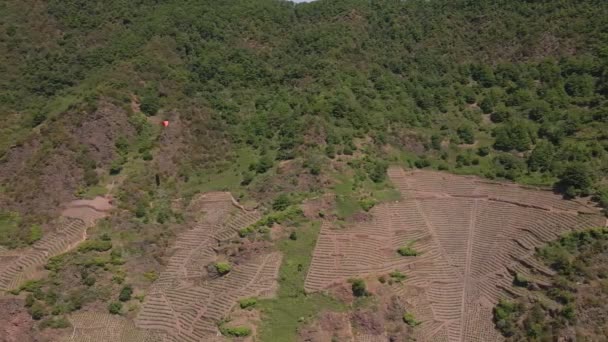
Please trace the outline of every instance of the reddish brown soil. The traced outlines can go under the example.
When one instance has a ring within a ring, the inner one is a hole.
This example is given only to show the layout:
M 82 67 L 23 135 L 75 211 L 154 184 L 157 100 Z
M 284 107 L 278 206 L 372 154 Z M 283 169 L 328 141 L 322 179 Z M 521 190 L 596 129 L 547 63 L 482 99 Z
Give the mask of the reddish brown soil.
M 127 112 L 122 108 L 102 100 L 96 110 L 88 113 L 75 111 L 66 113 L 44 124 L 21 144 L 10 149 L 2 158 L 0 165 L 0 184 L 6 184 L 5 194 L 0 196 L 0 205 L 6 209 L 19 212 L 26 216 L 35 213 L 40 216 L 52 217 L 57 215 L 60 205 L 74 200 L 76 191 L 83 183 L 84 172 L 79 162 L 82 157 L 82 153 L 102 168 L 107 167 L 117 154 L 115 144 L 119 137 L 123 137 L 130 141 L 135 136 L 135 129 L 129 124 Z
M 3 310 L 0 310 L 0 342 L 24 342 L 35 341 L 32 329 L 33 329 L 34 322 L 24 307 L 23 301 L 16 299 L 0 299 L 0 306 Z

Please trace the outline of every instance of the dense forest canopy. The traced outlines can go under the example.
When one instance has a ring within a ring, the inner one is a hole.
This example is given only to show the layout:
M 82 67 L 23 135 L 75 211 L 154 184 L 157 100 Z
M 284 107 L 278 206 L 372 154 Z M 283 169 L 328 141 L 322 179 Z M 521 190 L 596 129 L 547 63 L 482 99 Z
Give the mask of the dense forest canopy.
M 444 168 L 468 166 L 474 173 L 548 184 L 560 178 L 569 195 L 592 193 L 606 170 L 606 123 L 608 119 L 608 92 L 607 5 L 600 1 L 361 1 L 355 0 L 323 1 L 295 5 L 289 1 L 96 1 L 4 2 L 0 18 L 3 78 L 0 84 L 0 108 L 12 124 L 26 128 L 37 126 L 53 114 L 79 102 L 94 102 L 99 96 L 125 102 L 130 92 L 141 96 L 143 110 L 153 115 L 157 110 L 201 105 L 209 110 L 219 126 L 229 132 L 232 142 L 276 148 L 278 160 L 297 156 L 309 131 L 300 127 L 319 130 L 330 153 L 352 149 L 353 136 L 372 136 L 378 144 L 398 142 L 403 131 L 414 130 L 428 149 L 424 154 L 433 166 Z M 583 172 L 577 180 L 567 175 L 570 166 Z M 479 151 L 458 148 L 461 143 L 479 145 Z M 3 141 L 4 150 L 11 141 Z

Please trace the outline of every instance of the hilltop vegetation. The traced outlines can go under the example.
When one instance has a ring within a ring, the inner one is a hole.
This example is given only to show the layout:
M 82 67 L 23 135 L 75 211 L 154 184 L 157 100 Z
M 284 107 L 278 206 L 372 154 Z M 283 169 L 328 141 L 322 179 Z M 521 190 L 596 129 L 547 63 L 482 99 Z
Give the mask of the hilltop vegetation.
M 0 22 L 1 61 L 7 75 L 0 84 L 0 108 L 10 128 L 1 149 L 27 136 L 27 129 L 53 121 L 64 112 L 78 110 L 84 116 L 103 98 L 127 108 L 133 94 L 139 98 L 141 110 L 148 115 L 178 111 L 186 123 L 184 128 L 193 133 L 179 166 L 182 176 L 192 176 L 193 169 L 217 159 L 218 146 L 198 154 L 200 146 L 209 146 L 209 139 L 227 139 L 231 144 L 251 146 L 261 151 L 259 168 L 242 176 L 247 182 L 279 160 L 303 157 L 318 165 L 317 159 L 355 152 L 357 138 L 370 137 L 363 153 L 371 157 L 380 155 L 380 147 L 389 144 L 406 153 L 411 166 L 436 168 L 545 185 L 555 185 L 569 196 L 595 194 L 605 203 L 608 197 L 601 186 L 607 165 L 606 141 L 608 104 L 606 29 L 608 24 L 606 4 L 599 2 L 539 2 L 393 1 L 378 3 L 358 0 L 322 1 L 294 6 L 290 2 L 264 0 L 220 3 L 214 1 L 122 2 L 92 1 L 4 2 Z

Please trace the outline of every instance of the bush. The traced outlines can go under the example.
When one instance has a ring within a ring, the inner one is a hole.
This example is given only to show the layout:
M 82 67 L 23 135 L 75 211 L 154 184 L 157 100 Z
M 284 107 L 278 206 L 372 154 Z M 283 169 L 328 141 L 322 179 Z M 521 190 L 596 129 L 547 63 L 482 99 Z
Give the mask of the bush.
M 125 302 L 130 300 L 133 292 L 133 289 L 131 285 L 125 285 L 121 290 L 120 294 L 119 295 L 119 299 L 121 302 Z
M 564 171 L 560 174 L 559 179 L 558 186 L 561 187 L 567 196 L 574 197 L 581 195 L 585 195 L 589 194 L 593 185 L 593 173 L 587 164 L 579 163 L 575 163 L 567 166 Z
M 289 236 L 289 239 L 295 241 L 297 240 L 297 235 L 296 231 L 292 231 Z
M 473 144 L 475 141 L 474 133 L 472 128 L 471 127 L 467 125 L 468 126 L 462 126 L 457 130 L 457 134 L 460 139 L 465 143 L 468 144 Z
M 290 200 L 288 195 L 284 193 L 282 193 L 273 201 L 272 205 L 272 209 L 278 211 L 282 211 L 288 208 L 291 204 L 291 200 Z
M 39 320 L 46 315 L 46 311 L 43 305 L 39 302 L 35 302 L 29 309 L 29 312 L 31 316 L 34 320 Z
M 253 331 L 249 328 L 240 326 L 242 327 L 221 327 L 220 330 L 223 335 L 228 336 L 239 337 L 243 337 L 250 336 L 252 332 Z
M 215 264 L 215 268 L 219 275 L 224 275 L 230 272 L 231 270 L 231 266 L 229 263 L 223 262 L 219 262 Z
M 417 256 L 418 254 L 418 253 L 411 245 L 414 243 L 409 243 L 408 245 L 400 247 L 397 251 L 401 256 Z
M 253 307 L 257 304 L 257 298 L 253 297 L 249 298 L 247 298 L 239 300 L 239 304 L 240 308 L 244 309 L 248 308 Z
M 111 241 L 97 240 L 88 240 L 81 243 L 78 247 L 78 251 L 83 252 L 96 251 L 101 252 L 110 250 L 112 248 L 112 244 Z
M 396 281 L 400 282 L 401 281 L 406 279 L 407 277 L 406 275 L 398 271 L 394 271 L 390 273 L 389 276 Z
M 351 286 L 352 292 L 354 296 L 359 297 L 367 296 L 368 294 L 367 289 L 366 291 L 366 286 L 365 282 L 361 279 L 353 279 L 349 282 L 351 282 Z
M 109 313 L 114 314 L 114 315 L 121 314 L 122 310 L 122 303 L 118 302 L 113 302 L 108 305 L 108 309 Z
M 403 321 L 410 326 L 411 326 L 413 327 L 418 325 L 422 322 L 417 321 L 412 313 L 406 312 L 403 315 Z
M 153 92 L 150 92 L 150 93 L 143 96 L 141 100 L 140 108 L 142 112 L 149 116 L 152 116 L 156 114 L 160 108 L 160 100 L 158 96 L 158 95 Z

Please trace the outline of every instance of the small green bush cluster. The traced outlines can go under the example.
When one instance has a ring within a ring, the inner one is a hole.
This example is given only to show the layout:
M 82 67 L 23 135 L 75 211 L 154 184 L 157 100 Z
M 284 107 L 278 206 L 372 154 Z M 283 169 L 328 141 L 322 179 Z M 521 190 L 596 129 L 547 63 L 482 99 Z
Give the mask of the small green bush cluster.
M 405 312 L 403 315 L 403 321 L 410 326 L 411 326 L 413 327 L 418 325 L 422 322 L 417 321 L 412 313 L 408 312 Z
M 417 251 L 412 247 L 413 243 L 413 242 L 405 246 L 400 247 L 397 251 L 401 256 L 415 256 L 419 255 L 418 251 Z
M 230 272 L 232 268 L 232 267 L 229 263 L 225 262 L 219 262 L 214 265 L 216 270 L 220 275 L 224 275 Z
M 254 307 L 257 303 L 257 298 L 253 297 L 249 298 L 247 298 L 239 300 L 239 304 L 240 308 L 244 309 Z
M 220 329 L 221 333 L 226 336 L 239 337 L 243 337 L 250 336 L 252 332 L 251 328 L 241 326 L 239 327 L 228 327 L 222 326 Z
M 368 295 L 369 294 L 366 288 L 366 285 L 363 279 L 352 279 L 348 281 L 351 283 L 351 288 L 352 292 L 355 297 L 363 297 Z

